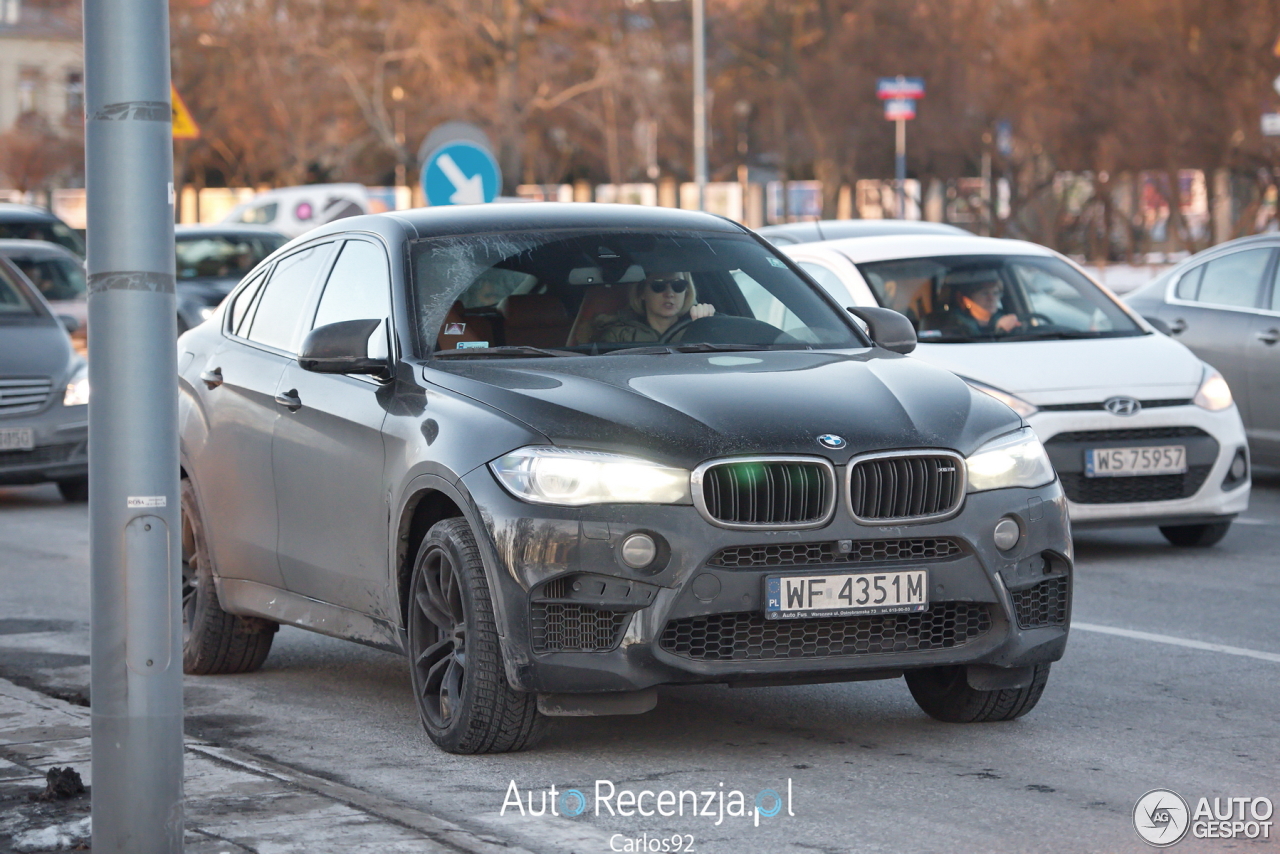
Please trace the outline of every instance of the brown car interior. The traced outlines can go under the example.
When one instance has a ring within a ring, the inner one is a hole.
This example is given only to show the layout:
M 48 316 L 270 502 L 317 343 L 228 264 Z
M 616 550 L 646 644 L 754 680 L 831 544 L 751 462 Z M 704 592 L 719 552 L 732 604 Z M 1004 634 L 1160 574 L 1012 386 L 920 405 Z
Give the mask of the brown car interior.
M 591 330 L 596 319 L 601 315 L 618 313 L 627 303 L 629 289 L 627 285 L 602 285 L 582 287 L 582 298 L 575 315 L 571 317 L 562 299 L 554 294 L 511 294 L 494 306 L 466 309 L 461 301 L 455 302 L 448 312 L 437 340 L 437 350 L 455 350 L 460 343 L 476 346 L 527 346 L 550 348 L 591 344 Z

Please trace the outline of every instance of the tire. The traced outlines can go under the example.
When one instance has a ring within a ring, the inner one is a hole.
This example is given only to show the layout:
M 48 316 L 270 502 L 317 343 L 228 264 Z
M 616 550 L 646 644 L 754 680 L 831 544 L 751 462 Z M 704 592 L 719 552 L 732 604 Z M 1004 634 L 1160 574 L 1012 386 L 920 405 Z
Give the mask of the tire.
M 1231 521 L 1191 525 L 1161 526 L 1159 530 L 1168 542 L 1177 547 L 1186 547 L 1203 548 L 1213 546 L 1222 540 L 1228 532 L 1231 526 Z
M 408 608 L 408 636 L 411 680 L 422 724 L 433 742 L 448 753 L 465 754 L 514 752 L 532 747 L 544 732 L 545 718 L 537 712 L 536 695 L 512 690 L 505 675 L 490 591 L 474 536 L 464 519 L 452 518 L 433 525 L 419 548 L 410 582 Z
M 89 498 L 89 488 L 87 476 L 79 478 L 57 481 L 57 487 L 62 497 L 66 502 L 75 503 L 87 502 Z
M 1047 663 L 1035 666 L 1031 683 L 1023 688 L 985 691 L 968 686 L 964 666 L 948 666 L 908 672 L 905 677 L 908 686 L 919 707 L 934 719 L 950 723 L 976 723 L 1013 720 L 1030 712 L 1037 704 L 1044 690 L 1051 666 Z
M 182 479 L 181 484 L 183 667 L 185 673 L 203 675 L 251 672 L 260 668 L 268 656 L 278 624 L 266 619 L 234 615 L 223 610 L 218 599 L 202 521 L 195 498 L 194 488 L 189 479 Z

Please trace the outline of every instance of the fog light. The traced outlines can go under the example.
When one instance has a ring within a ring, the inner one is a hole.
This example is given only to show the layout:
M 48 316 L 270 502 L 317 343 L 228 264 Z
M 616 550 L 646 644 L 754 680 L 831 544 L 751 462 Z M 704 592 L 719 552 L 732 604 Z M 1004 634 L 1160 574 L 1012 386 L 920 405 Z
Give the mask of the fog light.
M 1230 467 L 1230 475 L 1233 480 L 1240 480 L 1245 476 L 1247 469 L 1247 464 L 1243 452 L 1238 452 Z
M 623 563 L 635 569 L 640 569 L 651 564 L 657 555 L 657 545 L 651 536 L 641 533 L 628 535 L 623 541 L 620 552 Z
M 1019 541 L 1021 534 L 1020 527 L 1016 521 L 1009 517 L 1004 517 L 996 524 L 993 531 L 993 540 L 998 549 L 1005 551 L 1012 549 Z

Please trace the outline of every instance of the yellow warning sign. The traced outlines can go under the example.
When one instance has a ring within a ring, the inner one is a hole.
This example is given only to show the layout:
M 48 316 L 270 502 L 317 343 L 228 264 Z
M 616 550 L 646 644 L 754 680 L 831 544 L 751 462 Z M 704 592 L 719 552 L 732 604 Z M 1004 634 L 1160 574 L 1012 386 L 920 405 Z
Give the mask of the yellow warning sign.
M 173 135 L 173 139 L 197 139 L 201 136 L 199 127 L 192 117 L 188 109 L 175 88 L 171 84 L 171 94 Z

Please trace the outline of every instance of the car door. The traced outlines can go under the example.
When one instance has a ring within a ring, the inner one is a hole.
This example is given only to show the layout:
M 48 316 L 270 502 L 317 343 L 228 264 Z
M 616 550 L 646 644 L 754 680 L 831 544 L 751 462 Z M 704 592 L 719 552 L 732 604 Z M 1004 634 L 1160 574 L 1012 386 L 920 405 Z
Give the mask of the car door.
M 381 429 L 387 413 L 384 404 L 391 390 L 368 376 L 321 374 L 303 370 L 294 357 L 283 370 L 278 389 L 282 407 L 276 426 L 272 458 L 279 520 L 278 555 L 287 589 L 313 599 L 376 615 L 387 594 L 388 498 L 383 478 L 384 448 Z M 345 240 L 305 328 L 309 329 L 345 320 L 376 319 L 390 321 L 390 279 L 387 255 L 381 244 L 365 239 Z M 387 346 L 386 324 L 372 336 L 374 346 Z
M 1175 337 L 1221 373 L 1237 396 L 1237 403 L 1245 423 L 1250 423 L 1251 413 L 1247 392 L 1248 382 L 1246 343 L 1252 333 L 1265 273 L 1270 269 L 1274 249 L 1266 247 L 1243 249 L 1218 255 L 1186 271 L 1173 284 L 1172 294 L 1159 313 Z
M 1248 377 L 1247 399 L 1250 405 L 1250 417 L 1246 424 L 1250 445 L 1258 462 L 1268 465 L 1280 465 L 1280 258 L 1276 258 L 1270 277 L 1270 285 L 1261 310 L 1254 316 L 1252 328 L 1244 343 Z
M 207 519 L 207 531 L 219 573 L 224 577 L 251 580 L 279 587 L 284 586 L 276 558 L 277 526 L 275 494 L 271 471 L 271 447 L 279 409 L 274 396 L 288 358 L 287 351 L 300 315 L 299 294 L 304 298 L 327 259 L 331 245 L 312 246 L 285 257 L 238 294 L 227 316 L 227 326 L 222 342 L 200 367 L 196 391 L 205 398 L 204 409 L 209 420 L 207 445 L 199 449 L 195 475 Z

